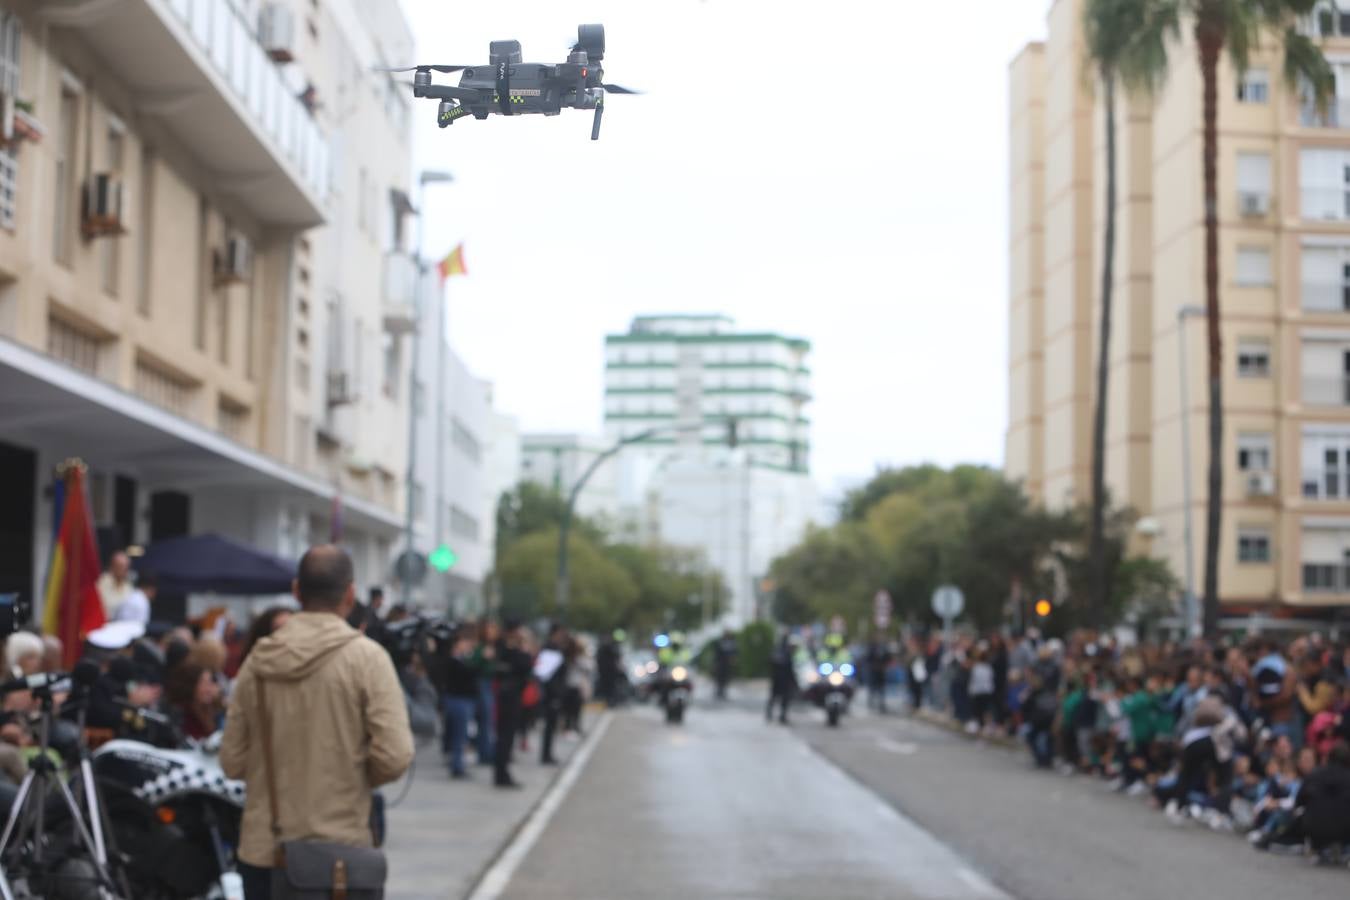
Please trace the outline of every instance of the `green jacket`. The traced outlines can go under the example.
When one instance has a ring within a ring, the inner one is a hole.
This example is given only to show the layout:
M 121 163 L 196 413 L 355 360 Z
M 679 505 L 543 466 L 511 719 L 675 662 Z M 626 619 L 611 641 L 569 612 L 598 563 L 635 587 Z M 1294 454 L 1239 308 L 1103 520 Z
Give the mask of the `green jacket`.
M 1135 748 L 1147 747 L 1157 735 L 1157 714 L 1155 698 L 1145 690 L 1142 689 L 1122 699 L 1121 707 L 1124 714 L 1130 721 L 1132 742 Z

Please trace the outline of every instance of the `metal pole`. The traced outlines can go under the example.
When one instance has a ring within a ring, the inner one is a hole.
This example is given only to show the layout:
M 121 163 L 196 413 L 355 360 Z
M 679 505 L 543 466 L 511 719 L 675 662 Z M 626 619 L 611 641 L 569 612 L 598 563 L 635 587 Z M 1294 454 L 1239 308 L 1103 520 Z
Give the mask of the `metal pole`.
M 1183 521 L 1185 560 L 1184 615 L 1187 637 L 1196 636 L 1197 631 L 1194 565 L 1191 448 L 1190 444 L 1188 367 L 1186 349 L 1185 321 L 1190 311 L 1190 307 L 1183 307 L 1178 312 L 1179 382 L 1182 440 Z
M 446 392 L 445 372 L 446 338 L 446 309 L 447 305 L 443 290 L 438 305 L 436 341 L 436 371 L 437 385 L 433 395 L 436 399 L 436 428 L 433 444 L 435 459 L 436 505 L 434 519 L 434 547 L 439 547 L 444 539 L 444 515 L 445 509 L 444 486 L 444 476 L 446 449 L 442 444 L 445 439 L 444 412 L 449 398 Z
M 426 215 L 425 204 L 425 182 L 419 179 L 418 186 L 418 222 L 415 253 L 415 268 L 417 275 L 413 293 L 414 328 L 412 336 L 409 383 L 408 450 L 406 481 L 405 552 L 412 553 L 414 546 L 414 533 L 415 469 L 417 457 L 417 427 L 418 413 L 417 404 L 418 368 L 420 357 L 422 303 L 421 299 L 425 278 L 425 270 L 422 257 Z M 406 606 L 411 603 L 412 586 L 411 581 L 411 567 L 405 565 L 400 573 L 401 583 L 401 602 Z

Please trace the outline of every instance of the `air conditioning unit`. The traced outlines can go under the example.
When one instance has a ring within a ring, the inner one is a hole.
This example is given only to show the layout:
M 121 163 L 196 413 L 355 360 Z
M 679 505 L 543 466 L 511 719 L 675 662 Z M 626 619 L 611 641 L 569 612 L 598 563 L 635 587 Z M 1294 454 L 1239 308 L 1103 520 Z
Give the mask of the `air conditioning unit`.
M 235 236 L 227 239 L 224 248 L 215 253 L 214 268 L 216 286 L 245 283 L 251 279 L 253 251 L 250 243 L 245 237 Z
M 327 388 L 326 392 L 327 404 L 330 408 L 354 403 L 356 399 L 354 388 L 350 374 L 346 371 L 334 370 L 327 373 Z
M 117 236 L 125 233 L 123 214 L 123 192 L 120 180 L 110 172 L 92 175 L 86 184 L 83 196 L 82 221 L 82 230 L 86 238 L 90 239 L 102 236 Z
M 17 109 L 15 97 L 9 93 L 0 94 L 0 143 L 8 145 L 14 141 L 16 135 L 15 126 Z
M 1259 192 L 1240 192 L 1240 212 L 1243 217 L 1265 217 L 1269 211 L 1269 195 Z
M 1274 474 L 1269 472 L 1252 472 L 1247 475 L 1247 493 L 1249 497 L 1271 497 L 1275 495 L 1276 486 Z
M 294 14 L 288 6 L 281 2 L 268 2 L 261 11 L 259 21 L 259 42 L 270 58 L 277 63 L 291 63 L 295 58 L 296 28 Z

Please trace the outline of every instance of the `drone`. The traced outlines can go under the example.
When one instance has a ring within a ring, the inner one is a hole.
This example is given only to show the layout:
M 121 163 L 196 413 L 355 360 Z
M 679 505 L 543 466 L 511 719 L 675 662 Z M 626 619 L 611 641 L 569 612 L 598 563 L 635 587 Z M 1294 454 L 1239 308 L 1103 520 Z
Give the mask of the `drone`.
M 598 140 L 604 108 L 604 94 L 636 94 L 641 92 L 604 82 L 601 64 L 605 53 L 605 34 L 603 24 L 579 25 L 577 40 L 563 64 L 522 63 L 521 43 L 515 40 L 490 42 L 490 62 L 486 65 L 474 66 L 434 64 L 385 69 L 389 72 L 414 72 L 413 97 L 439 100 L 437 124 L 444 129 L 466 115 L 482 120 L 493 114 L 511 116 L 532 114 L 557 115 L 565 108 L 594 109 L 591 139 Z M 462 72 L 459 86 L 433 84 L 433 72 L 448 74 Z

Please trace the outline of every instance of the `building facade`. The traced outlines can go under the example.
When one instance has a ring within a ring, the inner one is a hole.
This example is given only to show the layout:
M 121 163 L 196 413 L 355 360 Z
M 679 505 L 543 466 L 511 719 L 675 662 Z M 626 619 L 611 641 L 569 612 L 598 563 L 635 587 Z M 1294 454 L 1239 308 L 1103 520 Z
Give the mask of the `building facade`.
M 89 464 L 92 509 L 104 549 L 213 530 L 293 559 L 307 544 L 337 535 L 351 547 L 362 583 L 384 581 L 400 527 L 406 452 L 406 330 L 398 314 L 412 299 L 390 274 L 407 254 L 409 101 L 392 80 L 371 67 L 408 58 L 413 42 L 396 0 L 274 0 L 47 0 L 0 0 L 0 92 L 8 102 L 0 164 L 0 492 L 7 500 L 0 531 L 0 589 L 35 596 L 46 571 L 51 519 L 49 492 L 57 462 L 75 456 Z
M 711 569 L 721 573 L 730 591 L 726 622 L 739 625 L 767 614 L 760 585 L 773 559 L 799 541 L 816 511 L 816 488 L 810 477 L 810 422 L 804 410 L 811 399 L 808 341 L 772 333 L 738 331 L 732 319 L 719 315 L 636 317 L 627 333 L 606 338 L 605 423 L 608 445 L 634 440 L 616 458 L 618 516 L 635 538 L 699 550 Z
M 1339 95 L 1323 114 L 1282 78 L 1278 41 L 1258 49 L 1242 76 L 1225 63 L 1220 75 L 1219 194 L 1225 467 L 1219 591 L 1228 613 L 1321 617 L 1350 601 L 1350 311 L 1350 19 L 1331 3 L 1302 25 L 1319 38 L 1338 75 Z M 1119 209 L 1106 468 L 1112 499 L 1152 518 L 1159 526 L 1149 548 L 1184 573 L 1187 520 L 1194 540 L 1196 580 L 1203 564 L 1208 433 L 1200 80 L 1192 36 L 1184 29 L 1166 85 L 1153 99 L 1132 98 L 1118 109 Z M 1011 170 L 1010 413 L 1006 468 L 1045 504 L 1060 507 L 1088 499 L 1104 179 L 1103 116 L 1082 76 L 1081 0 L 1057 0 L 1051 9 L 1048 41 L 1028 47 L 1012 64 Z M 1195 491 L 1186 505 L 1183 473 L 1188 472 Z

